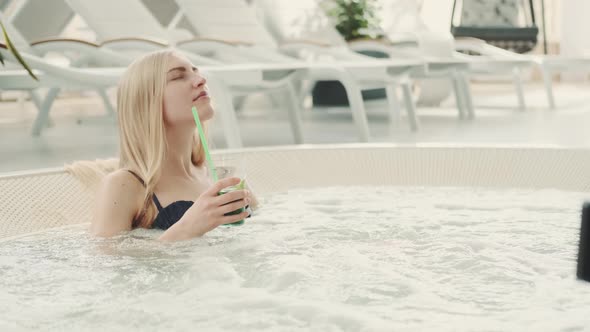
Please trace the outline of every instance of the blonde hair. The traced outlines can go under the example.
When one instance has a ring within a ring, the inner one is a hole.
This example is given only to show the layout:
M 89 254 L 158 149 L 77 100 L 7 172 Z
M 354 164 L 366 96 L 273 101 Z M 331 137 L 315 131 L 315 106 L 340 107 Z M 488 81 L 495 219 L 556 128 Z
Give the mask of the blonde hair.
M 65 164 L 64 167 L 65 172 L 74 176 L 80 181 L 82 185 L 88 189 L 92 193 L 96 193 L 96 192 L 101 181 L 106 175 L 118 169 L 118 160 L 113 158 L 111 159 L 97 159 L 93 161 L 86 160 L 76 161 L 70 164 Z
M 166 85 L 166 76 L 170 57 L 178 55 L 172 50 L 165 50 L 151 53 L 139 58 L 130 65 L 122 77 L 117 92 L 117 105 L 120 142 L 120 152 L 119 167 L 134 172 L 144 181 L 145 190 L 142 208 L 135 217 L 133 221 L 133 227 L 150 227 L 157 212 L 156 208 L 152 201 L 155 187 L 161 175 L 161 169 L 167 153 L 167 145 L 163 115 L 163 102 Z M 194 165 L 199 166 L 204 162 L 204 153 L 199 142 L 198 134 L 196 130 L 193 136 L 193 145 L 191 160 Z

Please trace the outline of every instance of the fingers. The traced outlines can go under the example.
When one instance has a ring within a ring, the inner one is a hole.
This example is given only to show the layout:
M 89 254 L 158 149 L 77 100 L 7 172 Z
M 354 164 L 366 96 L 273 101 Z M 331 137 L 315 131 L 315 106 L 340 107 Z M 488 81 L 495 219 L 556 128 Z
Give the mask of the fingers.
M 248 204 L 247 200 L 240 199 L 240 200 L 235 201 L 220 207 L 220 211 L 223 215 L 224 214 L 243 208 L 248 205 Z
M 230 186 L 234 186 L 240 183 L 241 179 L 237 177 L 229 177 L 231 178 L 226 178 L 218 181 L 205 192 L 210 196 L 217 196 L 217 193 L 223 189 Z
M 216 198 L 215 199 L 215 203 L 219 206 L 224 205 L 231 202 L 248 198 L 249 200 L 250 196 L 250 192 L 247 190 L 237 190 L 235 191 L 229 192 L 225 194 L 220 195 Z
M 248 217 L 249 213 L 248 211 L 245 211 L 238 214 L 234 215 L 225 216 L 221 218 L 221 224 L 227 224 L 237 222 L 244 219 Z

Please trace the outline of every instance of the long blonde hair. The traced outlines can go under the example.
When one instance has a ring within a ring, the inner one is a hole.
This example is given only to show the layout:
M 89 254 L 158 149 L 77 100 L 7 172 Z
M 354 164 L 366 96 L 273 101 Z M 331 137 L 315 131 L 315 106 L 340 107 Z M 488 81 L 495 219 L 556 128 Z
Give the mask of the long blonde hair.
M 167 153 L 167 145 L 163 115 L 163 102 L 166 85 L 166 76 L 169 59 L 178 54 L 172 50 L 165 50 L 151 53 L 139 58 L 130 65 L 122 77 L 117 92 L 117 105 L 120 142 L 120 152 L 119 167 L 134 172 L 143 180 L 145 188 L 142 208 L 135 217 L 133 221 L 133 227 L 150 227 L 157 212 L 156 208 L 152 201 L 155 187 L 161 177 L 161 169 Z M 193 139 L 193 146 L 191 158 L 193 165 L 200 166 L 204 162 L 205 156 L 200 144 L 197 131 L 194 132 Z

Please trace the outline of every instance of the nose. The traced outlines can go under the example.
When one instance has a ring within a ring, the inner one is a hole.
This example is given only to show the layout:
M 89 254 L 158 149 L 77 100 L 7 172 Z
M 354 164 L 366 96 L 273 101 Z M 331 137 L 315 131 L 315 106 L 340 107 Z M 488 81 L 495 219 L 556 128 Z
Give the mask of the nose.
M 193 83 L 193 87 L 198 88 L 199 88 L 206 84 L 206 78 L 199 73 L 196 73 L 194 79 Z

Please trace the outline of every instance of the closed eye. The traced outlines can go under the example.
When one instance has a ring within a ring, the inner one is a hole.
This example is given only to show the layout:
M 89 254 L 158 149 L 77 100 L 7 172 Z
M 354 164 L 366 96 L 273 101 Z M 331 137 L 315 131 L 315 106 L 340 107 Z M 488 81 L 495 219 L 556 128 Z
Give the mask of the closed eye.
M 186 75 L 185 76 L 185 72 L 188 70 L 184 67 L 178 67 L 170 69 L 167 73 L 174 72 L 178 73 L 178 76 L 175 76 L 169 80 L 172 81 L 176 81 L 174 80 L 184 79 Z M 190 67 L 194 73 L 198 73 L 199 71 L 197 67 L 191 66 L 193 67 Z

